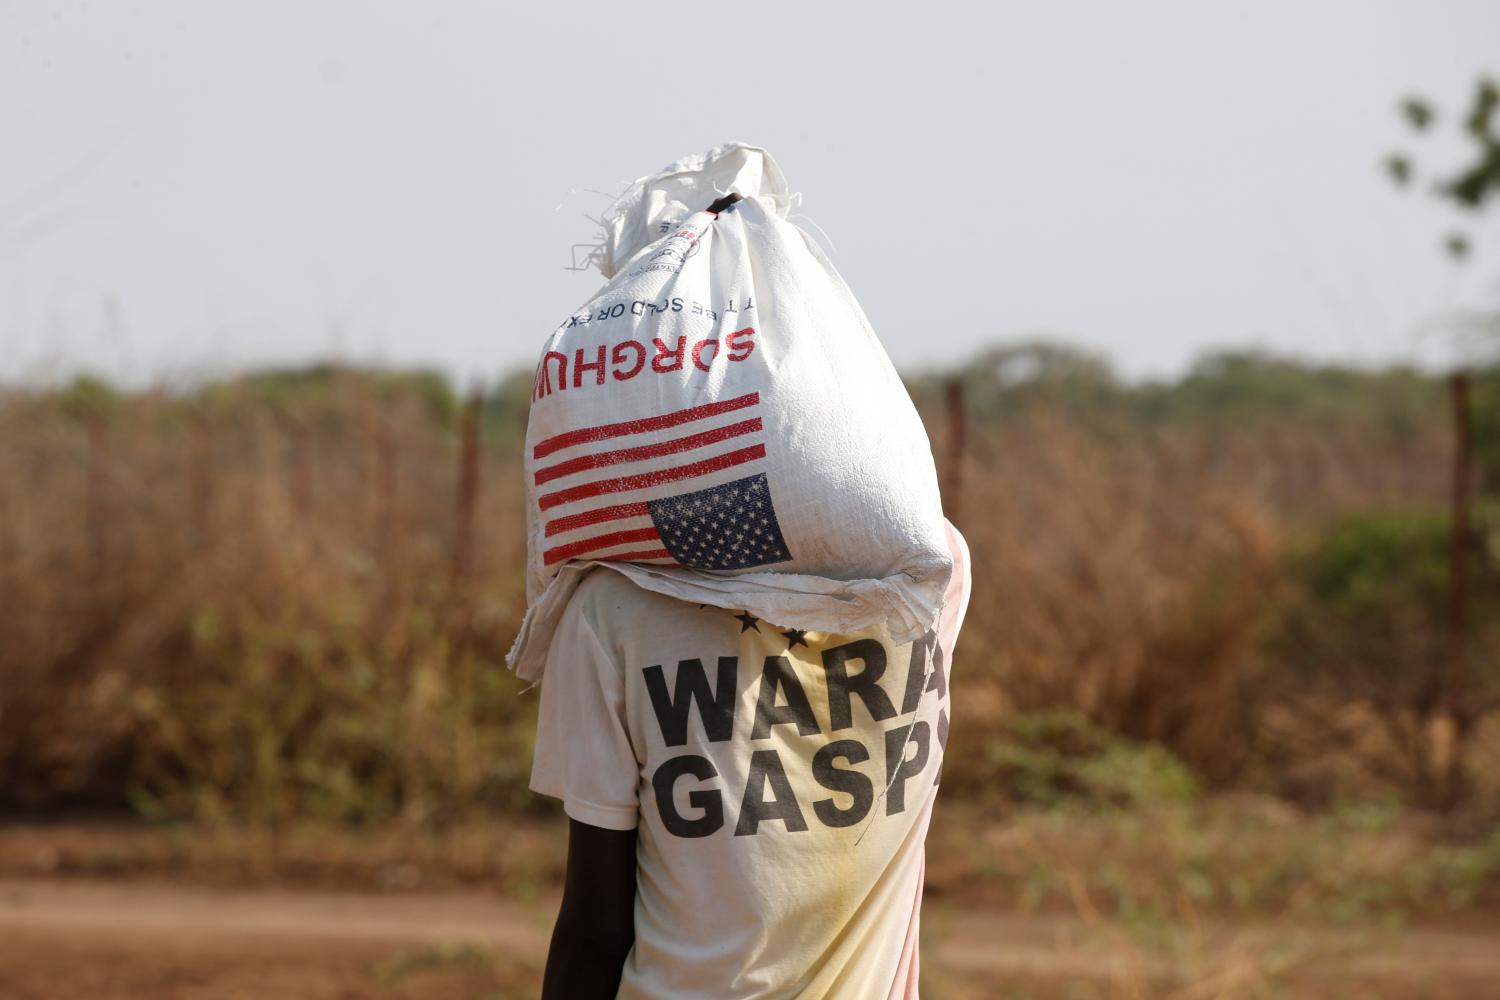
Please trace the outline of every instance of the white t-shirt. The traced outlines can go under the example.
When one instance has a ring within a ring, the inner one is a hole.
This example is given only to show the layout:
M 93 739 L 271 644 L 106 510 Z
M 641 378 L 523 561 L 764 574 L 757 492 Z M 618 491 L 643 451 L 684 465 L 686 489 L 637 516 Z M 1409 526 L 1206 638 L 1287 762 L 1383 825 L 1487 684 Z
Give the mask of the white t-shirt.
M 747 614 L 691 604 L 640 589 L 619 574 L 600 569 L 588 575 L 571 600 L 553 641 L 542 685 L 531 789 L 562 799 L 569 817 L 590 825 L 619 831 L 639 827 L 635 939 L 617 996 L 623 1000 L 909 1000 L 918 996 L 918 929 L 927 833 L 951 718 L 947 678 L 970 587 L 967 546 L 949 525 L 956 568 L 935 639 L 896 647 L 883 628 L 849 636 L 783 629 Z

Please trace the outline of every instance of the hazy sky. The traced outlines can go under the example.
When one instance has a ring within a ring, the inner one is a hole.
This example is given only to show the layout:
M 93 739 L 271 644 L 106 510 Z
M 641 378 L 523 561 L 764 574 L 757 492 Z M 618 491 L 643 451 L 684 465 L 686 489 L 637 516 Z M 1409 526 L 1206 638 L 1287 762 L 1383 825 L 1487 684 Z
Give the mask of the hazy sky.
M 1500 72 L 1500 3 L 1368 0 L 1231 3 L 656 3 L 86 2 L 0 0 L 0 377 L 58 377 L 83 367 L 134 380 L 183 379 L 245 365 L 333 356 L 397 364 L 432 363 L 464 379 L 532 363 L 541 340 L 603 280 L 565 270 L 572 244 L 590 242 L 603 194 L 682 155 L 734 138 L 766 146 L 776 156 L 897 363 L 912 368 L 955 360 L 998 338 L 1049 333 L 1106 351 L 1128 374 L 1173 373 L 1213 346 L 1249 345 L 1355 360 L 1445 356 L 1429 318 L 1447 308 L 1499 300 L 1500 231 L 1472 226 L 1482 254 L 1460 270 L 1437 253 L 1451 216 L 1417 193 L 1397 194 L 1376 166 L 1407 135 L 1392 109 L 1413 88 L 1452 108 L 1465 101 L 1479 72 Z

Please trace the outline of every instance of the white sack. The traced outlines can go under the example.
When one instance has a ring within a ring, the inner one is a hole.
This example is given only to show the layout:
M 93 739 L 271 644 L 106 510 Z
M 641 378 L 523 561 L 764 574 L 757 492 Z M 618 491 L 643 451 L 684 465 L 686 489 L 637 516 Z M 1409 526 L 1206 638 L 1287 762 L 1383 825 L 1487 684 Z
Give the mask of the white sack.
M 748 611 L 781 626 L 845 633 L 888 622 L 895 642 L 913 641 L 935 623 L 951 569 L 931 448 L 917 413 L 857 302 L 818 245 L 785 218 L 790 200 L 784 179 L 768 153 L 734 143 L 682 160 L 634 184 L 606 213 L 599 267 L 611 280 L 551 335 L 536 371 L 527 436 L 528 613 L 509 659 L 519 675 L 538 678 L 556 622 L 583 572 L 598 566 L 624 573 L 643 587 L 695 602 Z M 730 191 L 744 197 L 715 216 L 703 209 Z

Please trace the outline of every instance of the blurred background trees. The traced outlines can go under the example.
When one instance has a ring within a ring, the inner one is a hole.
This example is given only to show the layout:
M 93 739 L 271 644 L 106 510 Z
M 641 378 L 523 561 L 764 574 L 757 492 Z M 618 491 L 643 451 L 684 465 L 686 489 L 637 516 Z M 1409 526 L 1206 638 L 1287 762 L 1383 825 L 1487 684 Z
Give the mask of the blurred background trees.
M 524 788 L 531 709 L 502 660 L 523 608 L 519 452 L 529 380 L 522 374 L 459 394 L 439 376 L 326 367 L 249 375 L 179 393 L 120 391 L 88 378 L 58 390 L 9 391 L 0 400 L 0 589 L 0 798 L 8 808 L 127 807 L 161 816 L 424 820 L 533 803 Z M 1461 689 L 1453 687 L 1448 658 L 1452 426 L 1446 380 L 1411 369 L 1358 370 L 1241 352 L 1209 356 L 1177 380 L 1127 384 L 1100 358 L 1043 340 L 984 353 L 955 372 L 911 377 L 980 578 L 959 662 L 966 684 L 945 781 L 1005 800 L 1023 786 L 1071 795 L 1118 775 L 1133 788 L 1253 788 L 1316 805 L 1388 790 L 1419 806 L 1494 808 L 1495 781 L 1465 764 L 1493 750 L 1497 605 L 1493 504 L 1475 507 L 1469 669 Z M 1010 777 L 1034 763 L 1042 770 L 1013 787 Z M 962 448 L 947 447 L 962 419 Z

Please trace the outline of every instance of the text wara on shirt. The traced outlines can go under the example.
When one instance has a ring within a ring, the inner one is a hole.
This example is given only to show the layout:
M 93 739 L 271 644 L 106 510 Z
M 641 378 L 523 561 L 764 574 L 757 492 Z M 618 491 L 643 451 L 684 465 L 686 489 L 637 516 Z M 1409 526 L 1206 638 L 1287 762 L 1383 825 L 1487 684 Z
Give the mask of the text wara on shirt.
M 830 736 L 853 726 L 853 701 L 856 697 L 878 723 L 916 712 L 925 689 L 946 695 L 946 678 L 940 662 L 928 675 L 924 664 L 936 637 L 931 633 L 912 647 L 900 712 L 880 684 L 888 660 L 882 643 L 868 637 L 824 650 L 820 659 L 826 676 Z M 701 658 L 680 659 L 670 691 L 662 664 L 646 667 L 643 674 L 650 702 L 667 747 L 687 745 L 690 714 L 695 706 L 707 741 L 715 744 L 733 739 L 737 696 L 738 656 L 719 656 L 716 683 L 711 686 Z M 811 758 L 812 777 L 820 787 L 849 796 L 851 803 L 841 808 L 831 796 L 810 803 L 814 815 L 824 826 L 835 828 L 856 825 L 869 814 L 877 791 L 873 779 L 858 767 L 871 759 L 871 751 L 860 739 L 842 738 L 825 743 Z M 697 815 L 689 817 L 678 810 L 673 794 L 679 781 L 690 777 L 704 783 L 719 777 L 709 758 L 688 752 L 659 764 L 650 781 L 666 831 L 683 838 L 711 836 L 726 825 L 724 791 L 712 785 L 691 790 L 686 799 Z M 765 821 L 781 820 L 788 832 L 806 831 L 809 825 L 777 749 L 769 747 L 751 750 L 747 778 L 734 824 L 735 836 L 756 835 Z M 800 736 L 816 736 L 822 730 L 805 691 L 786 655 L 765 656 L 749 741 L 769 740 L 776 725 L 795 725 Z M 933 735 L 926 721 L 915 720 L 883 732 L 885 815 L 905 811 L 907 782 L 921 775 L 929 760 Z M 938 767 L 932 783 L 937 785 L 950 724 L 945 709 L 938 718 Z M 864 668 L 851 675 L 849 664 L 858 661 Z

